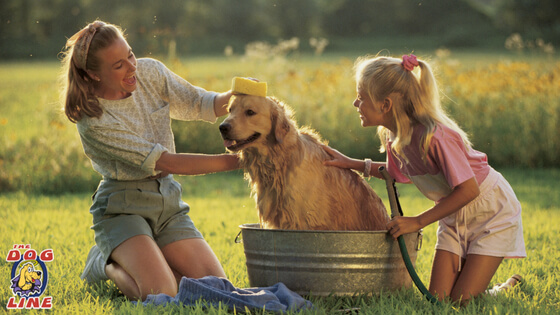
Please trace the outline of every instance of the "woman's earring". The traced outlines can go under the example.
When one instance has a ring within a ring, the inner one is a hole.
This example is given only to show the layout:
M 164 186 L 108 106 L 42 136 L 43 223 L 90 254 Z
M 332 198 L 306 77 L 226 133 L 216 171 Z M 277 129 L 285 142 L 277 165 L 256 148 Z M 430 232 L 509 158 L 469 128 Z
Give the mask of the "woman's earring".
M 101 79 L 95 75 L 94 75 L 88 71 L 87 72 L 87 76 L 93 80 L 99 82 L 101 81 Z

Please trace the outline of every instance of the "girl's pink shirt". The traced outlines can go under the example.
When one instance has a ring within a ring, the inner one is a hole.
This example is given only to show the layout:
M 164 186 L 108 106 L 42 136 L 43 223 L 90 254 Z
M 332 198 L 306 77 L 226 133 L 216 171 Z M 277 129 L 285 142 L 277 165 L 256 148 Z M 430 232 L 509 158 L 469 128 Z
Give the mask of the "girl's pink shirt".
M 389 173 L 399 183 L 414 183 L 425 196 L 432 200 L 437 201 L 449 195 L 455 186 L 475 177 L 479 185 L 483 182 L 490 170 L 486 154 L 466 146 L 457 132 L 439 123 L 430 142 L 425 162 L 422 158 L 421 140 L 425 127 L 419 124 L 414 127 L 410 144 L 405 147 L 403 152 L 408 159 L 407 163 L 403 158 L 399 159 L 391 148 L 392 138 L 387 142 L 387 168 Z

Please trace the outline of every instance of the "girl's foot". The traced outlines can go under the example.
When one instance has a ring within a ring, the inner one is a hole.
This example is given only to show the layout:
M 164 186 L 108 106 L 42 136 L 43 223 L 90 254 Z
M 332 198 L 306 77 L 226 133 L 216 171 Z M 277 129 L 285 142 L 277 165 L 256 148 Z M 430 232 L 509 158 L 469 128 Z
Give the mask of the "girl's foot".
M 508 290 L 509 289 L 521 283 L 522 283 L 522 276 L 518 275 L 519 274 L 514 274 L 504 283 L 495 285 L 492 289 L 485 291 L 489 294 L 494 296 L 498 294 L 499 292 Z

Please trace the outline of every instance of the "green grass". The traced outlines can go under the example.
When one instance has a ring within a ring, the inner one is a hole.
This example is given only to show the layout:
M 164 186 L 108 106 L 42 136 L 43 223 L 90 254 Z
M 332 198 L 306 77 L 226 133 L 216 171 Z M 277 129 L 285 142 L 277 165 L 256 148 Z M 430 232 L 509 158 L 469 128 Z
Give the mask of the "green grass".
M 2 221 L 2 231 L 0 235 L 1 253 L 5 256 L 13 244 L 30 244 L 32 248 L 39 250 L 53 248 L 55 260 L 47 264 L 50 279 L 46 294 L 53 296 L 53 313 L 111 313 L 120 314 L 143 313 L 180 313 L 211 314 L 226 313 L 225 309 L 205 308 L 203 302 L 195 307 L 168 306 L 143 308 L 125 300 L 114 285 L 109 282 L 101 285 L 89 286 L 80 281 L 79 276 L 89 249 L 93 242 L 93 232 L 88 228 L 91 224 L 91 216 L 88 211 L 90 204 L 90 194 L 71 194 L 56 196 L 47 196 L 17 192 L 0 195 L 0 217 Z M 522 204 L 527 258 L 506 260 L 501 266 L 493 279 L 492 283 L 502 282 L 514 273 L 521 273 L 525 279 L 524 285 L 496 298 L 483 297 L 458 310 L 462 314 L 546 314 L 560 312 L 560 292 L 557 262 L 560 257 L 560 242 L 557 237 L 560 224 L 560 169 L 540 170 L 505 169 L 503 173 L 513 186 Z M 241 224 L 257 222 L 255 206 L 246 183 L 239 172 L 230 173 L 191 177 L 178 177 L 184 188 L 183 198 L 191 205 L 191 216 L 219 258 L 230 280 L 238 287 L 249 287 L 242 244 L 233 243 Z M 326 314 L 338 310 L 358 307 L 366 314 L 403 314 L 424 313 L 453 314 L 458 311 L 447 303 L 437 308 L 425 300 L 416 288 L 371 297 L 363 296 L 336 298 L 311 298 L 317 309 L 308 314 Z M 418 255 L 416 264 L 419 276 L 427 285 L 435 241 L 436 225 L 425 227 L 423 246 Z M 426 199 L 411 185 L 399 185 L 400 198 L 405 214 L 417 214 L 430 206 L 431 202 Z M 11 263 L 1 262 L 0 303 L 4 308 L 11 294 L 9 287 L 9 278 Z M 387 204 L 384 182 L 372 179 L 370 183 Z M 27 310 L 20 313 L 34 312 Z

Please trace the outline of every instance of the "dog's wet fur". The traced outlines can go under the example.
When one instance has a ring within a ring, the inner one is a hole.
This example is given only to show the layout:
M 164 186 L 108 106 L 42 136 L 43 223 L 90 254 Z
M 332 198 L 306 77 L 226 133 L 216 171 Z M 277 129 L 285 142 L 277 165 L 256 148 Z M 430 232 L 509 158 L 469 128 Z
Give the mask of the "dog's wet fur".
M 321 147 L 322 142 L 317 133 L 308 128 L 299 128 L 291 117 L 291 109 L 276 98 L 244 95 L 233 95 L 228 105 L 229 115 L 220 126 L 220 131 L 224 140 L 224 146 L 230 151 L 240 153 L 240 163 L 251 186 L 257 205 L 261 225 L 265 228 L 297 230 L 385 230 L 389 217 L 382 201 L 364 179 L 354 171 L 323 165 L 323 161 L 331 158 Z

